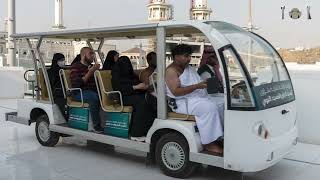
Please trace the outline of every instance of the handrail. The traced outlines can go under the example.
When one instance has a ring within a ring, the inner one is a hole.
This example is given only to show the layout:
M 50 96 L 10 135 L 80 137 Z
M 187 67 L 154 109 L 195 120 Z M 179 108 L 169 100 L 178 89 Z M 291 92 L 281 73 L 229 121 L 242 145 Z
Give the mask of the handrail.
M 28 80 L 26 76 L 29 72 L 34 72 L 34 70 L 33 69 L 25 71 L 24 76 L 25 81 L 30 82 L 35 82 L 35 80 Z
M 67 92 L 72 94 L 73 91 L 79 91 L 80 92 L 81 104 L 80 106 L 74 106 L 77 107 L 84 107 L 84 102 L 82 89 L 80 88 L 69 88 L 68 87 Z M 67 100 L 67 103 L 70 107 L 70 105 Z
M 151 75 L 151 78 L 150 78 L 154 91 L 157 96 L 158 96 L 157 93 L 156 81 L 154 77 L 157 76 L 157 72 L 153 72 Z
M 24 76 L 25 81 L 32 84 L 32 98 L 34 98 L 35 94 L 34 92 L 35 90 L 34 82 L 35 84 L 36 80 L 30 80 L 27 78 L 27 74 L 30 72 L 35 72 L 34 69 L 30 69 L 30 70 L 25 71 Z
M 60 69 L 59 72 L 60 81 L 61 83 L 64 96 L 64 97 L 67 101 L 67 105 L 70 106 L 70 105 L 67 98 L 68 98 L 68 95 L 69 97 L 71 93 L 72 95 L 72 91 L 79 91 L 80 93 L 81 101 L 81 105 L 79 106 L 73 106 L 76 107 L 84 107 L 84 102 L 83 93 L 81 88 L 71 88 L 69 87 L 67 79 L 65 73 L 64 69 Z
M 65 70 L 61 69 L 60 68 L 59 73 L 60 82 L 62 86 L 61 86 L 63 91 L 64 97 L 66 100 L 67 98 L 66 89 L 64 79 L 64 71 Z

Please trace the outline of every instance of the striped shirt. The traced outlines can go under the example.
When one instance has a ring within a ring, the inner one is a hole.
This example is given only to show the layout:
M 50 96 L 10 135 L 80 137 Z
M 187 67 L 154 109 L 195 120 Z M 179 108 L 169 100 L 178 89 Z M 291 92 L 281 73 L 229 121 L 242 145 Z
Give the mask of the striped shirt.
M 95 83 L 94 76 L 90 77 L 89 80 L 85 83 L 82 78 L 87 74 L 89 70 L 89 66 L 87 66 L 83 64 L 81 62 L 77 62 L 71 65 L 71 73 L 70 77 L 72 86 L 72 88 L 80 88 L 83 90 L 90 90 L 97 91 L 97 89 Z

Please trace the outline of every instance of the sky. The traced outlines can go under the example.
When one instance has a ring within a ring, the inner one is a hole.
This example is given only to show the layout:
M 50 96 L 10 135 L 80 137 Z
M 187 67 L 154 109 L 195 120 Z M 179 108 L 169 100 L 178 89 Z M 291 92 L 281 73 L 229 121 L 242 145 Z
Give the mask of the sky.
M 253 4 L 253 20 L 255 26 L 259 28 L 256 32 L 264 37 L 268 40 L 276 47 L 288 48 L 301 47 L 311 48 L 312 47 L 320 47 L 320 26 L 319 22 L 320 14 L 320 0 L 252 0 Z M 64 0 L 64 25 L 69 29 L 103 27 L 122 25 L 139 24 L 143 24 L 147 23 L 147 4 L 149 0 Z M 29 32 L 50 31 L 54 21 L 54 0 L 16 0 L 16 10 L 17 32 Z M 211 20 L 216 20 L 229 22 L 237 25 L 243 27 L 247 25 L 248 17 L 248 0 L 208 0 L 209 6 L 213 11 Z M 189 19 L 190 0 L 168 0 L 166 1 L 174 6 L 174 20 L 185 20 Z M 0 30 L 4 30 L 4 21 L 7 15 L 7 0 L 0 0 Z M 293 8 L 299 8 L 302 12 L 302 17 L 296 21 L 289 18 L 289 11 Z M 311 10 L 312 20 L 307 20 L 307 15 L 306 4 L 311 4 Z M 285 20 L 281 20 L 281 6 L 286 5 Z

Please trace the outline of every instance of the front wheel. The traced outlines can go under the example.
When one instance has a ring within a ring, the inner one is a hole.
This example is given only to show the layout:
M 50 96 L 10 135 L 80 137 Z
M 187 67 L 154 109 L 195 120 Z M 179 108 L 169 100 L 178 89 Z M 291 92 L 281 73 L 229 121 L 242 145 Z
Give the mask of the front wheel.
M 59 133 L 53 132 L 49 130 L 49 119 L 47 115 L 46 114 L 42 114 L 44 115 L 39 116 L 36 121 L 35 131 L 37 139 L 41 145 L 51 147 L 55 146 L 58 142 L 60 137 Z
M 170 133 L 161 137 L 159 141 L 157 142 L 156 151 L 156 159 L 157 163 L 160 167 L 160 168 L 163 172 L 165 174 L 172 177 L 179 178 L 185 178 L 189 176 L 193 173 L 196 168 L 196 164 L 192 162 L 189 161 L 189 148 L 188 143 L 184 137 L 181 134 L 177 133 Z

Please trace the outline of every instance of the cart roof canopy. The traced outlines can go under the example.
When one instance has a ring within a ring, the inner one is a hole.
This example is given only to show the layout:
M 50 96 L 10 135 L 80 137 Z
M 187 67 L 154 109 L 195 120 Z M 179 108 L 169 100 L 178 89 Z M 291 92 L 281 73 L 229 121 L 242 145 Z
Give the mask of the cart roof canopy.
M 200 34 L 201 32 L 196 26 L 204 23 L 203 22 L 189 21 L 182 23 L 178 23 L 174 21 L 170 21 L 168 22 L 164 22 L 147 24 L 135 25 L 122 26 L 108 27 L 97 28 L 83 29 L 67 30 L 59 31 L 39 32 L 31 33 L 22 33 L 14 34 L 10 37 L 18 39 L 21 38 L 37 38 L 62 39 L 87 40 L 98 38 L 103 38 L 130 39 L 141 38 L 145 37 L 156 36 L 156 28 L 160 26 L 166 26 L 166 32 L 167 36 L 171 36 L 175 34 L 181 34 L 187 36 L 191 34 Z
M 77 41 L 98 41 L 102 39 L 108 39 L 112 40 L 123 39 L 147 39 L 151 37 L 156 37 L 157 33 L 157 27 L 165 27 L 167 37 L 182 37 L 203 36 L 210 36 L 210 42 L 214 42 L 213 46 L 216 50 L 230 43 L 231 42 L 223 34 L 229 32 L 234 32 L 249 33 L 238 26 L 224 22 L 218 21 L 199 21 L 189 20 L 187 21 L 165 21 L 157 23 L 124 26 L 106 27 L 99 28 L 81 29 L 70 30 L 56 31 L 42 32 L 28 33 L 14 34 L 10 37 L 20 39 L 26 38 L 27 39 L 36 39 L 40 38 L 49 39 L 72 40 Z

